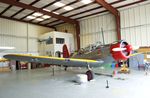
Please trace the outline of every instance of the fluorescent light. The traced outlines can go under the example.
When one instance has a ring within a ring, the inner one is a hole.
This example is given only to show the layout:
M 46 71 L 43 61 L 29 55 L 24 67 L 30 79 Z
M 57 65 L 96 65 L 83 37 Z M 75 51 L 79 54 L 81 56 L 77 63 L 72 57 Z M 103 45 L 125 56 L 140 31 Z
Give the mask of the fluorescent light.
M 47 9 L 43 9 L 44 11 L 51 12 L 51 10 Z
M 39 21 L 43 21 L 45 19 L 39 18 L 35 19 L 35 20 Z
M 68 11 L 68 10 L 72 10 L 73 8 L 74 7 L 67 6 L 63 8 Z
M 51 17 L 52 16 L 45 15 L 43 16 L 42 17 L 42 18 L 47 19 Z
M 15 47 L 0 47 L 0 51 L 1 49 L 6 50 L 4 49 L 8 50 L 11 49 L 15 49 Z
M 57 2 L 53 4 L 56 6 L 61 7 L 65 5 L 66 4 L 64 4 L 60 2 Z
M 35 19 L 37 17 L 31 16 L 27 16 L 28 19 Z
M 88 0 L 81 0 L 82 3 L 87 4 L 92 2 L 94 1 Z
M 40 13 L 37 12 L 32 15 L 36 16 L 42 16 L 44 14 Z
M 58 15 L 60 13 L 54 12 L 53 13 Z

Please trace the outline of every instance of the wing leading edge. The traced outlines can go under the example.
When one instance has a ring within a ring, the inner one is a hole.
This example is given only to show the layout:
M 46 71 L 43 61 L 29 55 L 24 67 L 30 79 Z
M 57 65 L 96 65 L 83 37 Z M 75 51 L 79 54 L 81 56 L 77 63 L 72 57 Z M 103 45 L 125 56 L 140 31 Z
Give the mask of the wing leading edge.
M 49 64 L 58 65 L 62 65 L 70 67 L 86 67 L 88 64 L 92 67 L 99 67 L 103 62 L 104 61 L 99 61 L 86 59 L 82 59 L 70 58 L 64 58 L 54 57 L 38 56 L 25 55 L 17 54 L 6 54 L 8 55 L 4 55 L 4 58 L 11 60 L 23 61 L 32 62 L 44 63 Z

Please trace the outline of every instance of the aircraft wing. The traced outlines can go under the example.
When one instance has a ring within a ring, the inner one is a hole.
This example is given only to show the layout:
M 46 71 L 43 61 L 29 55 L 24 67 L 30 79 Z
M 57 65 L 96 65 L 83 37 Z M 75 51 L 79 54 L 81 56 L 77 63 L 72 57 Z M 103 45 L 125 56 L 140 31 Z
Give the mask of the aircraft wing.
M 48 64 L 57 65 L 62 65 L 70 67 L 87 67 L 89 63 L 90 68 L 91 67 L 96 67 L 100 66 L 103 62 L 104 61 L 99 61 L 86 59 L 82 59 L 70 58 L 63 58 L 55 57 L 39 56 L 24 55 L 18 54 L 6 54 L 8 55 L 4 55 L 4 58 L 11 60 L 23 61 L 32 62 L 44 63 Z

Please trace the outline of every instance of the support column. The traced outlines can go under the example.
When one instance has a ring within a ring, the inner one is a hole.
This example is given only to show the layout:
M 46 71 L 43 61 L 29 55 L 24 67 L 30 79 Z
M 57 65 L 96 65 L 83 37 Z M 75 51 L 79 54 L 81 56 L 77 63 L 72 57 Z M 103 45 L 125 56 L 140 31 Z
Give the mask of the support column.
M 76 32 L 77 44 L 77 50 L 81 49 L 80 48 L 80 26 L 78 21 L 76 24 Z
M 121 31 L 120 18 L 120 14 L 117 16 L 115 16 L 116 20 L 116 25 L 117 37 L 118 40 L 121 40 Z

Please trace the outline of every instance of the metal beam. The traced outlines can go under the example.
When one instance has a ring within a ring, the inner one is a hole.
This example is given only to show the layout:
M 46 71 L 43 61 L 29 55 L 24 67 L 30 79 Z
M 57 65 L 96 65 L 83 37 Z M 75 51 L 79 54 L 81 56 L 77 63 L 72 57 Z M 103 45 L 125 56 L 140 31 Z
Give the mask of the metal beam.
M 98 7 L 91 9 L 81 12 L 74 14 L 73 14 L 69 16 L 66 17 L 72 17 L 78 15 L 80 15 L 82 12 L 82 14 L 85 13 L 95 10 L 100 9 L 98 8 L 102 8 L 102 6 L 98 6 Z M 119 1 L 115 1 L 109 4 L 111 4 L 111 5 L 119 3 L 124 1 L 126 0 L 117 0 Z M 56 20 L 54 21 L 53 21 L 49 23 L 45 24 L 47 25 L 61 20 Z M 39 23 L 41 23 L 40 21 Z M 106 9 L 106 11 L 107 11 L 107 10 Z M 46 20 L 45 19 L 45 21 L 46 21 Z
M 56 0 L 58 1 L 54 1 L 42 7 L 42 9 L 43 9 L 51 5 L 52 5 L 57 2 L 61 0 Z M 19 19 L 22 20 L 28 16 L 29 16 L 36 12 L 37 11 L 35 11 Z
M 32 23 L 24 20 L 20 20 L 15 18 L 12 18 L 4 16 L 0 16 L 0 18 L 3 18 L 15 21 L 23 22 L 32 24 L 42 26 L 54 29 L 57 29 L 55 27 L 43 25 L 41 24 Z
M 116 19 L 116 26 L 117 36 L 118 40 L 121 40 L 121 32 L 120 34 L 121 30 L 120 17 L 120 15 L 119 15 L 115 17 Z
M 77 44 L 77 50 L 81 49 L 80 48 L 80 26 L 78 21 L 76 24 L 76 32 Z
M 63 15 L 72 11 L 74 11 L 80 9 L 81 9 L 90 5 L 95 4 L 95 2 L 91 2 L 91 3 L 78 7 L 73 9 L 59 14 L 59 15 Z M 44 21 L 42 21 L 37 23 L 40 24 L 42 22 Z M 47 19 L 43 20 L 45 21 L 49 20 Z M 59 20 L 58 19 L 58 21 L 59 21 Z
M 110 12 L 114 15 L 117 16 L 119 12 L 118 10 L 109 4 L 110 3 L 105 2 L 105 0 L 94 0 L 100 5 L 101 5 Z
M 1 16 L 3 14 L 12 7 L 12 5 L 10 5 L 0 13 Z
M 31 6 L 20 2 L 17 2 L 13 0 L 0 0 L 0 2 L 8 4 L 15 6 L 21 7 L 22 8 L 31 10 L 42 13 L 43 14 L 51 16 L 55 18 L 60 19 L 68 23 L 75 24 L 76 24 L 77 21 L 73 19 L 66 17 L 55 14 L 51 12 L 44 11 L 43 9 L 34 7 L 35 6 Z
M 13 17 L 25 10 L 24 8 L 20 10 L 12 15 L 11 17 Z M 41 0 L 36 0 L 31 3 L 28 5 L 34 5 L 36 3 L 40 1 Z
M 97 3 L 101 5 L 105 8 L 111 13 L 115 16 L 116 20 L 116 28 L 118 40 L 122 39 L 121 38 L 121 34 L 120 29 L 121 28 L 120 23 L 120 12 L 115 8 L 108 3 L 104 1 L 106 0 L 95 0 Z

